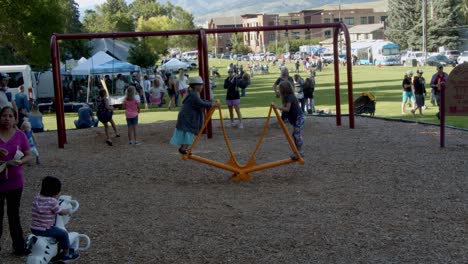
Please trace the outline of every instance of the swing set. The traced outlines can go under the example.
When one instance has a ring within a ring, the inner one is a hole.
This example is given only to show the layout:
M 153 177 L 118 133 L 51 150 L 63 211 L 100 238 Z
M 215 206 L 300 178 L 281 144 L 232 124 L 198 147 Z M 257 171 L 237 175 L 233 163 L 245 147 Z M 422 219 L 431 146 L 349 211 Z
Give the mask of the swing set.
M 309 29 L 334 28 L 333 41 L 334 61 L 338 61 L 338 37 L 341 31 L 344 33 L 345 41 L 346 45 L 347 87 L 349 114 L 349 128 L 354 129 L 354 112 L 352 89 L 353 85 L 352 79 L 351 44 L 348 28 L 343 22 L 336 22 L 334 23 L 287 25 L 248 27 L 236 28 L 238 27 L 212 29 L 175 30 L 169 31 L 133 32 L 93 33 L 60 34 L 54 33 L 51 37 L 51 44 L 50 42 L 54 88 L 54 103 L 56 107 L 56 112 L 58 143 L 58 148 L 63 148 L 67 140 L 66 135 L 63 93 L 62 84 L 60 73 L 60 63 L 59 40 L 72 40 L 102 38 L 109 38 L 113 39 L 120 38 L 148 37 L 157 36 L 194 35 L 198 36 L 198 55 L 199 75 L 205 80 L 209 79 L 208 51 L 206 34 L 253 32 L 301 29 L 311 30 Z M 336 117 L 336 125 L 341 127 L 340 81 L 339 74 L 339 66 L 336 62 L 334 65 L 335 87 Z M 203 99 L 210 100 L 209 87 L 209 82 L 205 82 L 205 86 L 201 95 Z M 240 176 L 236 178 L 248 177 L 244 175 L 251 171 L 239 165 L 239 169 L 234 170 Z M 211 117 L 205 127 L 205 130 L 208 138 L 212 137 Z

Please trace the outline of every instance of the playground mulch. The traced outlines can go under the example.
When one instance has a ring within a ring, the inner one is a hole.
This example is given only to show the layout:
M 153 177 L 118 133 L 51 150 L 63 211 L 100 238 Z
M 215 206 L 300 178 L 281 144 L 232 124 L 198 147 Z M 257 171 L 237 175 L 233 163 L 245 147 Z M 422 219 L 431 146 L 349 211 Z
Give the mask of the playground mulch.
M 168 144 L 175 125 L 174 121 L 140 125 L 138 131 L 142 146 L 127 145 L 126 127 L 119 127 L 122 137 L 113 139 L 114 147 L 106 146 L 102 127 L 67 132 L 67 143 L 64 149 L 58 148 L 56 131 L 37 134 L 43 165 L 25 167 L 26 182 L 21 209 L 23 228 L 28 234 L 32 196 L 39 191 L 41 179 L 49 174 L 63 180 L 63 192 L 80 201 L 80 209 L 73 215 L 67 229 L 88 235 L 92 240 L 91 248 L 81 254 L 80 263 L 466 263 L 468 250 L 466 210 L 468 159 L 468 131 L 447 129 L 446 148 L 439 148 L 439 127 L 413 123 L 405 123 L 357 117 L 355 129 L 349 129 L 347 117 L 343 118 L 342 126 L 337 127 L 335 117 L 308 116 L 304 127 L 305 165 L 295 163 L 251 173 L 252 181 L 235 183 L 230 180 L 230 172 L 191 160 L 183 161 L 176 147 Z M 244 164 L 253 150 L 264 125 L 265 119 L 245 119 L 245 129 L 227 128 L 234 154 Z M 259 164 L 288 158 L 291 152 L 278 123 L 275 119 L 270 125 L 256 157 Z M 194 154 L 225 162 L 229 156 L 218 121 L 213 121 L 214 137 L 208 140 L 204 137 L 194 149 Z M 0 254 L 0 263 L 24 263 L 26 259 L 12 256 L 6 216 Z

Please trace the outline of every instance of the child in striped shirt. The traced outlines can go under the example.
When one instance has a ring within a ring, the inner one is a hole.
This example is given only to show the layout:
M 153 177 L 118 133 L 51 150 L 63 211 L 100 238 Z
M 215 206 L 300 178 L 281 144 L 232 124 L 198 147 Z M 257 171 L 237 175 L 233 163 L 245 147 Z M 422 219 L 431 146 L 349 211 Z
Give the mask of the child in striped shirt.
M 61 209 L 57 198 L 61 190 L 61 184 L 60 180 L 54 177 L 48 176 L 42 180 L 42 184 L 40 194 L 36 195 L 34 198 L 32 209 L 32 218 L 31 231 L 34 235 L 39 236 L 54 237 L 58 242 L 58 247 L 63 251 L 59 254 L 59 258 L 64 261 L 69 261 L 76 260 L 79 256 L 78 254 L 69 251 L 70 243 L 67 231 L 55 226 L 56 215 L 65 215 L 69 214 L 70 209 Z

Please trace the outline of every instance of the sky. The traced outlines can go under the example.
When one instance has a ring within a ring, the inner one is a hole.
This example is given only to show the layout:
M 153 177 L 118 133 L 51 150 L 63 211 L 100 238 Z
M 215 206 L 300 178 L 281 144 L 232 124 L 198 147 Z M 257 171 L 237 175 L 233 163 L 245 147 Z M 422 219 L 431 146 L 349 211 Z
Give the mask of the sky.
M 79 6 L 80 9 L 90 9 L 94 8 L 94 6 L 103 4 L 107 0 L 75 0 L 75 1 Z M 129 3 L 133 2 L 133 0 L 126 0 L 127 3 Z

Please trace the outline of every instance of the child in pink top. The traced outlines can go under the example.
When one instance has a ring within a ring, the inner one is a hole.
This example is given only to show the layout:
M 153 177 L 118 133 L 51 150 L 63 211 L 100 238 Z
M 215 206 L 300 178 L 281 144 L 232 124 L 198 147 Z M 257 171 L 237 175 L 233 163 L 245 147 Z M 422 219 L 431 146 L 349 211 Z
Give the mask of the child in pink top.
M 76 253 L 69 251 L 70 243 L 67 231 L 64 230 L 59 227 L 55 226 L 56 215 L 65 215 L 69 214 L 70 209 L 61 209 L 57 197 L 61 190 L 61 184 L 60 180 L 54 177 L 48 176 L 42 180 L 42 184 L 40 194 L 36 195 L 34 198 L 32 209 L 32 216 L 31 231 L 34 235 L 51 237 L 55 238 L 58 242 L 59 249 L 63 249 L 59 256 L 62 261 L 70 261 L 75 260 L 80 256 Z
M 135 97 L 135 90 L 136 90 L 134 86 L 129 86 L 126 93 L 126 97 L 123 103 L 123 108 L 125 109 L 125 113 L 127 122 L 128 132 L 129 144 L 140 145 L 141 143 L 136 140 L 137 138 L 136 128 L 138 124 L 138 115 L 140 111 L 139 101 Z

